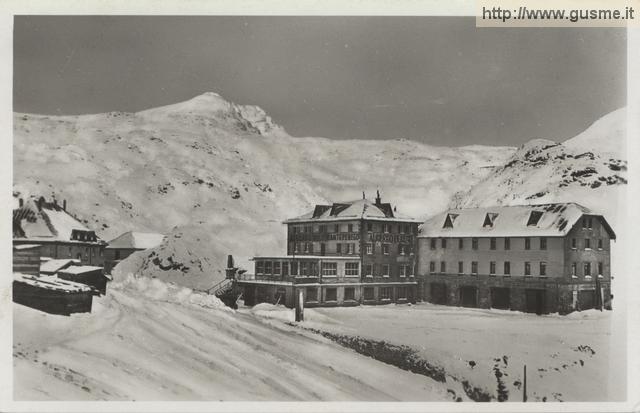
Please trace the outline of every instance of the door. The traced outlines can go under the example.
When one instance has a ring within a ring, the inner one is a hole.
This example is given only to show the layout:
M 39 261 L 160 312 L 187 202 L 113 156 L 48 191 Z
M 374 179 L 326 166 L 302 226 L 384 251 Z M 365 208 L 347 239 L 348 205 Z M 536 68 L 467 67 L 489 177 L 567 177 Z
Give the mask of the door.
M 430 303 L 445 305 L 446 303 L 446 285 L 443 283 L 431 283 L 430 286 L 431 291 L 430 294 Z
M 477 288 L 470 286 L 460 287 L 460 300 L 461 306 L 466 307 L 477 307 Z
M 526 299 L 526 312 L 535 313 L 539 315 L 544 313 L 544 290 L 538 289 L 525 289 Z
M 595 290 L 583 290 L 578 292 L 578 308 L 580 311 L 595 308 Z
M 285 305 L 286 301 L 285 302 L 286 296 L 286 290 L 283 288 L 279 288 L 276 292 L 275 296 L 276 304 L 280 304 Z
M 510 289 L 501 287 L 495 287 L 491 289 L 491 307 L 498 309 L 510 309 Z

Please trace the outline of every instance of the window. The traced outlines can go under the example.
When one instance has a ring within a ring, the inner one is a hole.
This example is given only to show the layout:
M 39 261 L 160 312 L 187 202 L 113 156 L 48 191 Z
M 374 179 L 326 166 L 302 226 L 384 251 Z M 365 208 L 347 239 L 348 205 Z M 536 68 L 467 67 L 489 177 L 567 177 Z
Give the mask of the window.
M 587 227 L 588 229 L 592 229 L 592 219 L 591 217 L 587 219 Z
M 404 265 L 400 265 L 399 270 L 399 277 L 403 278 L 406 277 L 406 266 Z
M 576 238 L 572 238 L 571 243 L 571 248 L 575 250 L 576 248 L 577 250 L 577 240 Z
M 496 250 L 496 238 L 490 238 L 490 249 L 492 250 Z
M 571 274 L 573 278 L 577 277 L 577 263 L 573 262 L 571 268 Z
M 299 253 L 300 250 L 299 243 L 295 242 L 297 243 L 294 243 L 294 253 Z
M 355 300 L 355 290 L 353 287 L 349 287 L 344 289 L 344 300 L 347 301 L 351 301 Z
M 539 267 L 539 275 L 542 276 L 546 276 L 546 262 L 540 262 Z
M 385 277 L 389 277 L 389 273 L 390 267 L 388 264 L 383 264 L 382 267 L 382 276 Z
M 590 249 L 591 249 L 590 239 L 588 238 L 587 237 L 584 241 L 584 246 L 585 250 Z
M 390 287 L 381 287 L 380 290 L 380 299 L 383 300 L 391 300 L 392 292 L 392 288 Z
M 309 253 L 313 253 L 313 243 L 308 243 L 308 251 Z
M 264 262 L 262 261 L 256 261 L 256 274 L 264 274 Z
M 309 253 L 309 249 L 310 243 L 305 243 L 304 246 L 304 253 Z
M 365 264 L 365 276 L 368 277 L 372 277 L 373 275 L 373 265 L 371 264 Z
M 547 248 L 547 238 L 545 237 L 541 237 L 540 240 L 540 249 L 542 250 L 546 250 Z
M 531 245 L 531 241 L 528 237 L 524 239 L 525 243 L 525 250 L 530 250 Z
M 383 231 L 384 233 L 388 233 L 390 232 L 390 228 L 389 224 L 385 223 L 383 224 L 382 225 Z
M 582 229 L 587 229 L 587 218 L 585 217 L 583 217 L 582 224 Z
M 382 251 L 384 255 L 389 255 L 389 253 L 390 245 L 385 243 L 386 244 L 382 244 Z
M 364 300 L 374 300 L 374 288 L 372 287 L 365 287 L 364 290 Z
M 357 262 L 349 262 L 345 263 L 345 275 L 348 276 L 358 276 L 359 274 L 359 263 Z
M 288 276 L 289 274 L 289 263 L 287 262 L 283 262 L 282 265 L 282 275 L 284 276 Z
M 291 275 L 294 276 L 298 275 L 298 263 L 296 262 L 291 262 Z
M 445 261 L 441 261 L 440 264 L 440 272 L 442 273 L 446 273 L 446 263 Z
M 472 275 L 477 275 L 478 273 L 478 262 L 476 261 L 472 261 L 471 266 L 471 271 Z
M 336 252 L 337 254 L 341 254 L 342 252 L 342 245 L 341 243 L 337 243 L 336 246 Z
M 458 272 L 459 274 L 463 274 L 464 270 L 464 263 L 463 261 L 459 261 L 458 264 Z
M 444 238 L 442 238 L 441 241 L 441 247 L 444 249 L 446 249 L 447 245 L 447 240 Z
M 320 225 L 319 228 L 319 232 L 322 233 L 326 233 L 327 231 L 327 226 L 325 225 Z
M 281 263 L 278 261 L 277 261 L 273 263 L 273 274 L 276 275 L 280 275 L 281 273 Z
M 603 264 L 602 262 L 598 262 L 598 275 L 601 276 L 603 275 Z
M 373 244 L 371 243 L 366 243 L 365 246 L 366 250 L 366 254 L 371 255 L 373 254 Z
M 434 238 L 430 239 L 430 248 L 431 250 L 435 250 L 436 248 L 436 239 L 432 239 Z
M 300 275 L 303 276 L 307 276 L 309 275 L 308 270 L 308 263 L 306 262 L 301 262 L 300 265 Z
M 597 243 L 598 247 L 598 250 L 602 250 L 603 248 L 603 241 L 602 239 L 598 239 Z
M 339 232 L 339 224 L 334 224 L 334 232 L 337 233 Z
M 353 224 L 348 224 L 348 231 L 349 233 L 353 232 Z
M 435 271 L 435 262 L 433 261 L 432 260 L 429 264 L 429 271 L 430 273 L 434 273 Z
M 313 287 L 307 287 L 306 289 L 306 293 L 305 302 L 317 302 L 317 288 Z
M 531 267 L 530 262 L 525 262 L 524 265 L 524 275 L 527 276 L 531 275 Z
M 461 251 L 464 247 L 464 239 L 462 238 L 461 237 L 458 241 L 458 247 Z
M 472 249 L 474 250 L 478 250 L 478 239 L 476 238 L 472 238 Z
M 265 264 L 264 268 L 265 274 L 272 274 L 272 262 L 270 261 L 265 261 Z
M 504 266 L 503 271 L 504 275 L 509 276 L 510 274 L 510 262 L 506 261 L 505 263 L 504 261 Z
M 490 275 L 495 275 L 496 273 L 496 262 L 492 261 L 490 263 Z
M 584 263 L 584 276 L 586 277 L 590 277 L 591 275 L 591 263 Z
M 506 250 L 510 250 L 510 238 L 505 238 L 504 241 L 504 249 Z
M 373 232 L 373 224 L 371 222 L 367 222 L 367 231 L 369 232 Z
M 323 276 L 337 276 L 337 263 L 335 262 L 322 262 L 321 267 Z
M 348 246 L 348 254 L 354 254 L 355 252 L 355 245 L 354 243 L 350 243 L 346 246 Z
M 407 292 L 406 287 L 397 287 L 396 291 L 397 293 L 397 298 L 400 299 L 406 299 L 407 297 Z
M 325 301 L 328 302 L 332 302 L 337 301 L 337 289 L 335 288 L 326 288 L 325 291 Z
M 543 212 L 539 211 L 531 211 L 527 224 L 527 226 L 536 226 L 543 214 Z
M 405 268 L 406 266 L 405 274 L 409 277 L 414 277 L 413 270 L 413 266 L 411 265 L 406 265 Z
M 399 254 L 402 255 L 406 255 L 406 245 L 402 244 L 399 244 Z

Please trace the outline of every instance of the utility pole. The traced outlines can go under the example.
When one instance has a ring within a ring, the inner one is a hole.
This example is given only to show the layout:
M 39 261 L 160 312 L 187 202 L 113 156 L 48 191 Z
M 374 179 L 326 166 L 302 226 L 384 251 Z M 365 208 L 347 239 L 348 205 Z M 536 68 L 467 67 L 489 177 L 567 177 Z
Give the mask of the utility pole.
M 303 292 L 301 288 L 298 292 L 296 301 L 295 314 L 295 321 L 298 322 L 304 321 L 304 301 Z
M 526 364 L 524 365 L 523 384 L 523 402 L 527 402 L 527 381 L 526 368 Z

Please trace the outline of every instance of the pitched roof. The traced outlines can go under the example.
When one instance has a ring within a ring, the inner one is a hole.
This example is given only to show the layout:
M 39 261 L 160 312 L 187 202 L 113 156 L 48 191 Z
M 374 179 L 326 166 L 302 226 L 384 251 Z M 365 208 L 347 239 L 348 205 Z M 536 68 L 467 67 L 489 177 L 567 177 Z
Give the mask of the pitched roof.
M 419 222 L 415 219 L 395 212 L 390 203 L 373 202 L 366 199 L 360 199 L 353 201 L 333 203 L 332 205 L 316 205 L 313 210 L 303 215 L 285 220 L 284 223 L 311 222 L 323 222 L 340 221 L 356 219 L 366 219 L 386 221 Z
M 52 259 L 45 262 L 41 263 L 40 268 L 40 273 L 45 274 L 53 274 L 59 271 L 77 263 L 78 263 L 79 265 L 80 261 L 75 259 Z
M 437 215 L 428 220 L 423 224 L 420 237 L 505 237 L 528 236 L 565 236 L 583 215 L 589 215 L 599 218 L 612 238 L 615 239 L 615 234 L 602 215 L 593 214 L 589 209 L 576 203 L 556 203 L 552 204 L 505 206 L 499 206 L 448 210 Z
M 74 275 L 83 274 L 88 272 L 103 271 L 103 267 L 93 266 L 71 266 L 69 267 L 59 271 L 59 273 L 63 274 L 67 274 Z
M 41 241 L 71 241 L 73 231 L 80 231 L 95 234 L 65 210 L 54 202 L 45 202 L 43 198 L 37 200 L 33 197 L 25 200 L 24 204 L 13 210 L 13 234 L 14 238 L 23 238 Z M 96 237 L 96 242 L 100 242 L 100 239 Z
M 162 234 L 137 232 L 129 231 L 108 242 L 108 246 L 105 248 L 112 249 L 135 249 L 142 250 L 157 247 L 164 239 L 166 237 Z

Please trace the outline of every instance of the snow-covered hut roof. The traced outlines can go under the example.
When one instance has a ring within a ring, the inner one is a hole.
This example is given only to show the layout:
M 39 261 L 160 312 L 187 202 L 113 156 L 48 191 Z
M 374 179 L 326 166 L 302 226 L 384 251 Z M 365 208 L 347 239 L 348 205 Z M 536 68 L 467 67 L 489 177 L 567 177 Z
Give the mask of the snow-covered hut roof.
M 408 216 L 395 212 L 390 203 L 382 203 L 379 198 L 374 202 L 364 198 L 353 201 L 339 202 L 329 205 L 323 205 L 319 204 L 311 211 L 303 215 L 283 221 L 285 224 L 311 222 L 322 222 L 343 221 L 357 219 L 363 219 L 385 221 L 410 222 L 417 223 L 418 221 Z
M 81 260 L 71 259 L 52 259 L 45 262 L 41 263 L 40 268 L 40 273 L 45 274 L 54 274 L 59 271 L 75 264 L 79 264 Z
M 32 197 L 24 200 L 23 205 L 13 210 L 13 237 L 19 239 L 25 239 L 40 241 L 66 241 L 101 242 L 94 232 L 85 227 L 82 223 L 72 216 L 62 207 L 55 202 L 47 202 L 42 198 L 36 199 Z M 74 239 L 75 234 L 85 234 L 88 236 L 81 239 Z
M 75 282 L 59 279 L 55 277 L 40 277 L 28 275 L 20 273 L 13 273 L 14 281 L 48 290 L 66 292 L 66 293 L 83 292 L 93 291 L 91 287 L 87 285 Z
M 420 238 L 431 237 L 507 237 L 530 236 L 565 236 L 584 214 L 599 218 L 611 237 L 615 240 L 615 233 L 603 217 L 593 213 L 587 208 L 576 203 L 554 203 L 549 204 L 486 207 L 459 209 L 452 209 L 441 213 L 426 221 L 422 227 Z
M 77 275 L 86 273 L 90 272 L 101 271 L 103 270 L 103 267 L 93 266 L 85 266 L 79 265 L 81 266 L 71 266 L 60 271 L 59 272 L 59 273 L 64 274 Z
M 131 231 L 124 233 L 109 242 L 106 248 L 113 249 L 133 249 L 142 250 L 156 247 L 161 244 L 165 237 L 164 234 L 136 232 Z

